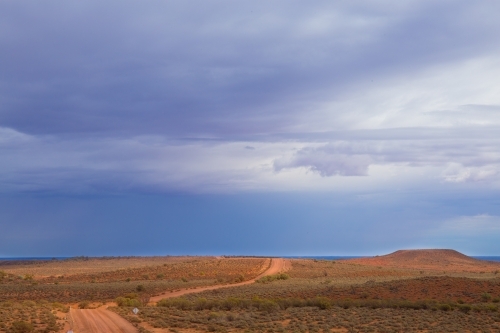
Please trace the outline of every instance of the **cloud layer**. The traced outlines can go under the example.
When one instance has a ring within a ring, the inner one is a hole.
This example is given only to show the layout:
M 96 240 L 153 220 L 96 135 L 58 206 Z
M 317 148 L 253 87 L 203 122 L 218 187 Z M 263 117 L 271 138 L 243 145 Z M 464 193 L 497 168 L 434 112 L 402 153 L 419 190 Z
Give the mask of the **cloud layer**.
M 389 189 L 394 185 L 420 188 L 473 183 L 483 187 L 499 187 L 500 147 L 496 134 L 500 129 L 500 47 L 495 4 L 417 1 L 402 4 L 365 2 L 333 3 L 327 1 L 304 5 L 300 2 L 166 2 L 154 1 L 142 5 L 131 1 L 77 3 L 49 1 L 25 6 L 19 3 L 0 4 L 0 43 L 3 51 L 0 55 L 0 181 L 2 191 L 115 192 L 127 191 L 206 192 L 313 190 L 329 191 Z

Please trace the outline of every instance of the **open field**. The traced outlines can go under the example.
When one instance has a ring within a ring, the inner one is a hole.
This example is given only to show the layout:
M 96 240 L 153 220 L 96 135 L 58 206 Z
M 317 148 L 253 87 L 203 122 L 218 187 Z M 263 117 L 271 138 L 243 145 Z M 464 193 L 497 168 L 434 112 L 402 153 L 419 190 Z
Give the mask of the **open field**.
M 183 310 L 172 308 L 146 308 L 136 317 L 124 308 L 113 309 L 129 320 L 137 323 L 151 332 L 294 332 L 434 332 L 438 333 L 449 332 L 498 332 L 500 328 L 500 318 L 497 313 L 489 312 L 465 313 L 461 311 L 421 310 L 357 307 L 345 308 L 336 306 L 324 310 L 312 306 L 295 308 L 269 310 L 249 309 Z
M 213 257 L 180 257 L 168 256 L 166 257 L 103 257 L 99 258 L 85 257 L 77 257 L 60 260 L 28 260 L 30 261 L 18 260 L 0 261 L 0 269 L 14 275 L 21 275 L 30 274 L 37 277 L 43 277 L 67 275 L 73 275 L 99 273 L 109 272 L 118 270 L 138 268 L 161 265 L 165 264 L 184 263 L 196 260 L 213 259 Z
M 182 279 L 196 279 L 200 280 L 221 279 L 228 282 L 246 275 L 250 277 L 257 275 L 265 259 L 259 258 L 227 258 L 223 259 L 212 257 L 155 257 L 151 258 L 91 258 L 87 259 L 81 258 L 58 261 L 44 261 L 16 262 L 16 264 L 0 263 L 0 270 L 10 275 L 4 282 L 13 281 L 20 277 L 42 283 L 104 282 L 158 280 L 164 279 L 166 276 L 169 280 Z
M 198 258 L 188 257 L 181 260 L 172 260 L 168 256 L 164 262 L 155 259 L 145 262 L 150 266 L 134 267 L 128 267 L 137 265 L 137 258 L 127 259 L 118 259 L 122 262 L 123 268 L 116 267 L 116 262 L 111 266 L 103 264 L 103 271 L 98 271 L 96 267 L 92 268 L 87 268 L 88 263 L 81 264 L 80 260 L 68 260 L 76 265 L 76 269 L 68 269 L 64 275 L 39 276 L 29 274 L 38 270 L 42 273 L 62 271 L 55 261 L 46 265 L 37 262 L 20 264 L 15 266 L 6 265 L 1 267 L 0 286 L 0 301 L 7 300 L 42 300 L 72 303 L 85 300 L 98 301 L 111 301 L 119 296 L 136 291 L 138 285 L 142 286 L 142 291 L 152 295 L 181 289 L 224 284 L 231 284 L 249 280 L 259 275 L 265 267 L 266 259 L 262 258 Z M 88 260 L 98 266 L 102 262 L 107 263 L 106 259 Z M 92 273 L 81 273 L 83 264 L 87 270 L 92 270 Z M 65 268 L 69 265 L 67 261 L 60 261 L 60 265 Z M 115 268 L 110 272 L 110 267 Z M 22 275 L 15 275 L 14 272 Z
M 269 263 L 266 261 L 262 267 L 261 274 L 251 279 L 225 286 L 231 288 L 243 286 L 248 285 L 254 283 L 258 279 L 267 276 L 284 272 L 289 270 L 290 268 L 289 262 L 283 259 L 279 258 L 275 258 L 271 259 L 268 259 Z M 184 289 L 176 291 L 170 291 L 150 298 L 150 302 L 157 302 L 162 299 L 167 298 L 178 297 L 189 294 L 200 293 L 206 291 L 219 289 L 223 289 L 224 286 L 218 285 L 201 287 L 199 288 L 188 289 Z
M 392 267 L 402 269 L 417 269 L 427 271 L 437 271 L 461 273 L 490 273 L 499 272 L 500 266 L 499 262 L 492 262 L 475 259 L 462 254 L 453 250 L 400 250 L 387 255 L 368 258 L 362 258 L 349 260 L 350 262 L 368 266 L 373 266 Z
M 31 301 L 15 302 L 0 302 L 0 332 L 29 332 L 33 331 L 42 332 L 60 332 L 64 327 L 69 309 L 67 306 L 59 303 L 49 303 L 45 301 L 35 302 Z
M 72 260 L 41 263 L 19 263 L 0 266 L 0 332 L 16 332 L 14 325 L 24 322 L 36 332 L 63 332 L 72 326 L 76 332 L 97 332 L 100 328 L 112 332 L 296 332 L 500 332 L 500 263 L 478 261 L 453 251 L 438 251 L 399 251 L 391 255 L 369 258 L 333 261 L 305 259 L 185 257 L 146 258 L 141 266 L 138 258 Z M 136 306 L 141 310 L 137 316 L 130 311 Z

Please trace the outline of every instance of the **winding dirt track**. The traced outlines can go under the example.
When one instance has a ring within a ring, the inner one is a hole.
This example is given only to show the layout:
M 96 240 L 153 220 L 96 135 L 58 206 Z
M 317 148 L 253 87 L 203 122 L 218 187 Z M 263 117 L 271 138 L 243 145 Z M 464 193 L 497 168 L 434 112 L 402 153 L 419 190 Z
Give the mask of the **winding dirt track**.
M 127 321 L 115 313 L 102 308 L 97 309 L 71 309 L 70 313 L 73 323 L 73 329 L 75 333 L 96 333 L 100 332 L 121 333 L 138 333 L 137 329 Z
M 220 285 L 190 289 L 184 289 L 173 292 L 168 292 L 151 298 L 149 303 L 155 303 L 162 299 L 167 298 L 179 297 L 186 294 L 197 293 L 209 290 L 234 287 L 246 285 L 253 283 L 258 279 L 262 277 L 267 275 L 271 275 L 275 274 L 289 270 L 289 262 L 282 258 L 272 258 L 270 264 L 269 268 L 262 273 L 254 279 L 238 283 L 226 285 Z
M 100 333 L 104 332 L 115 333 L 137 333 L 138 331 L 135 327 L 117 314 L 107 310 L 103 307 L 96 309 L 71 309 L 70 313 L 73 329 L 75 333 Z M 227 288 L 246 285 L 253 283 L 258 279 L 264 276 L 284 272 L 290 269 L 290 262 L 282 258 L 271 258 L 268 269 L 255 278 L 251 280 L 233 284 L 204 287 L 193 289 L 184 289 L 173 292 L 165 293 L 151 298 L 149 302 L 154 303 L 162 299 L 167 298 L 178 297 L 186 294 L 195 293 L 222 288 Z

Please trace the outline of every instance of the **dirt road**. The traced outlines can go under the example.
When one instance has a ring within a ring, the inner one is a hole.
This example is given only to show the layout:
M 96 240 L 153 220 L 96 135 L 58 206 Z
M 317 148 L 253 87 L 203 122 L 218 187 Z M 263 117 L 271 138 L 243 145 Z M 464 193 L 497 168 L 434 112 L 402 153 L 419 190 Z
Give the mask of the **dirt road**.
M 72 321 L 72 328 L 75 333 L 100 333 L 104 332 L 111 333 L 136 333 L 139 331 L 128 322 L 117 314 L 107 310 L 105 306 L 97 309 L 70 309 L 70 317 Z M 165 298 L 178 297 L 187 294 L 222 288 L 227 288 L 245 285 L 253 283 L 263 276 L 275 274 L 287 271 L 290 267 L 290 263 L 284 259 L 280 258 L 272 258 L 268 268 L 262 273 L 254 279 L 238 283 L 226 285 L 219 285 L 207 287 L 203 287 L 194 289 L 186 289 L 165 293 L 151 298 L 149 302 L 154 303 Z
M 76 333 L 96 333 L 100 332 L 119 333 L 136 333 L 139 331 L 127 321 L 114 312 L 109 311 L 104 308 L 97 309 L 70 309 L 70 316 L 73 322 L 73 331 Z
M 226 285 L 218 285 L 206 287 L 202 287 L 193 289 L 184 289 L 172 292 L 168 292 L 157 296 L 151 297 L 150 303 L 155 303 L 162 299 L 167 298 L 171 298 L 193 293 L 197 293 L 209 290 L 247 285 L 255 282 L 255 280 L 267 275 L 271 275 L 286 271 L 290 269 L 290 262 L 282 258 L 271 258 L 270 267 L 254 279 L 238 283 Z

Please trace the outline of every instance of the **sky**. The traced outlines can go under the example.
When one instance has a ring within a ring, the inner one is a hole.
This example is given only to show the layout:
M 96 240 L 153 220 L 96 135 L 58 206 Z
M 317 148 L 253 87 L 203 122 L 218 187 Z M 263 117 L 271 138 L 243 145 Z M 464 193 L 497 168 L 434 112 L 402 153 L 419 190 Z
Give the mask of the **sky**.
M 452 248 L 469 255 L 500 255 L 500 38 L 499 3 L 492 1 L 237 1 L 46 1 L 0 1 L 0 234 L 0 257 L 32 256 L 173 255 L 380 255 L 400 249 Z

